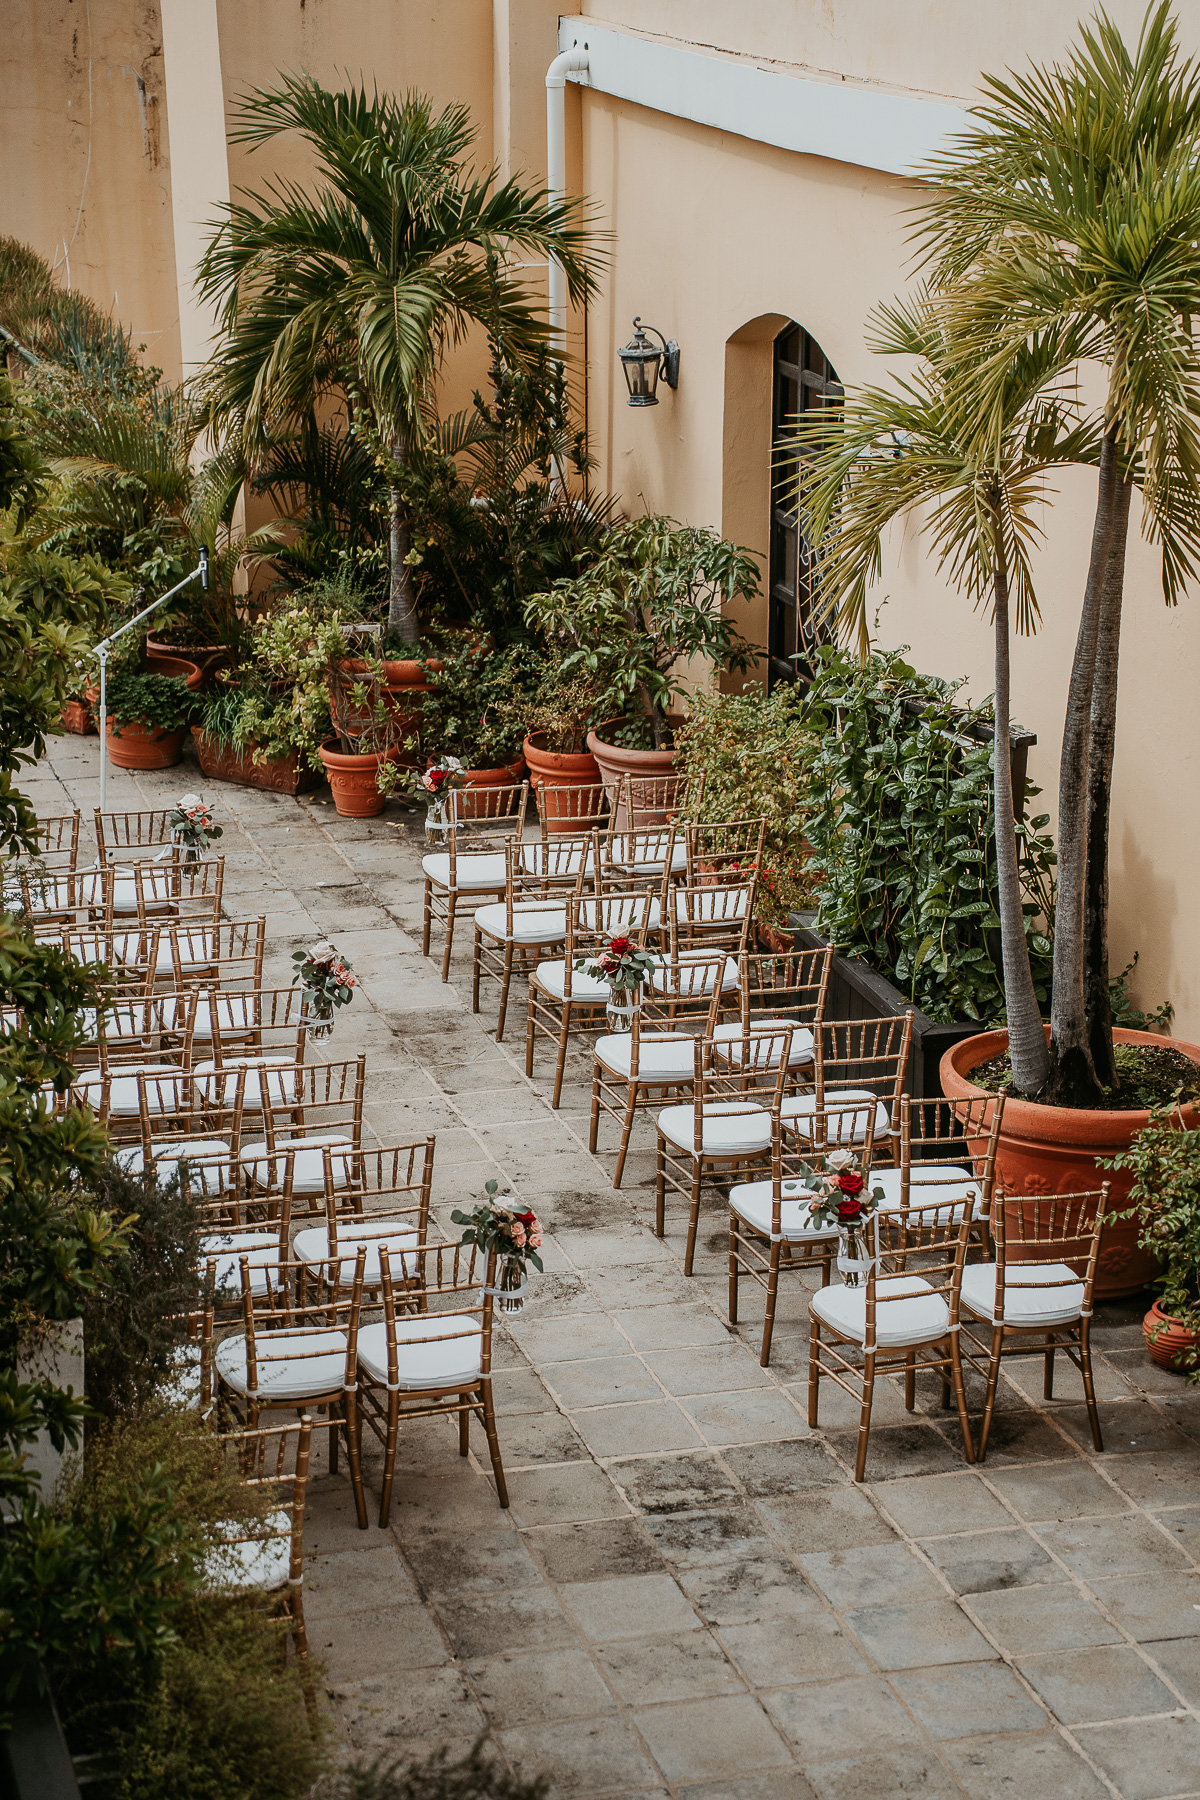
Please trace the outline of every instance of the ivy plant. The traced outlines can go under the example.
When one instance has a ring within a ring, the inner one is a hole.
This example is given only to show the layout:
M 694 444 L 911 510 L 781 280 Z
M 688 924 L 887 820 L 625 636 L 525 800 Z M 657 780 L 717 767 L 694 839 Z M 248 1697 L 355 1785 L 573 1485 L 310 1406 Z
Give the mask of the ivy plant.
M 807 722 L 821 737 L 809 771 L 812 810 L 807 824 L 815 868 L 820 869 L 816 924 L 845 954 L 861 957 L 935 1021 L 967 1019 L 1000 1024 L 1004 1017 L 992 787 L 992 746 L 966 735 L 971 725 L 992 728 L 990 706 L 960 706 L 955 699 L 963 684 L 920 674 L 897 652 L 875 652 L 864 661 L 829 645 L 821 650 L 806 704 Z M 1018 824 L 1026 927 L 1038 1002 L 1049 1001 L 1055 853 L 1044 813 Z
M 175 732 L 187 723 L 194 705 L 193 698 L 182 677 L 142 673 L 122 667 L 109 680 L 106 697 L 108 715 L 113 723 L 115 736 L 121 736 L 121 727 L 138 724 L 164 732 Z

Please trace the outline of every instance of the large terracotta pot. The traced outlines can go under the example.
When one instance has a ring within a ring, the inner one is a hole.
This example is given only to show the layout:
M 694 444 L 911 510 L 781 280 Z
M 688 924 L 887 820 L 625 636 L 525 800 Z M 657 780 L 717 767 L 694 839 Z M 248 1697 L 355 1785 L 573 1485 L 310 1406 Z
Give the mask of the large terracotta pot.
M 203 678 L 203 671 L 196 662 L 178 655 L 153 653 L 148 652 L 145 659 L 146 672 L 183 679 L 188 689 L 193 692 L 200 688 Z
M 383 811 L 384 799 L 378 790 L 377 775 L 384 762 L 391 759 L 391 753 L 384 752 L 347 755 L 328 742 L 320 747 L 320 755 L 328 777 L 337 812 L 343 816 L 360 818 L 376 816 Z
M 61 715 L 64 728 L 69 734 L 86 735 L 96 730 L 91 707 L 86 699 L 73 699 L 64 702 Z
M 1161 1302 L 1156 1300 L 1143 1321 L 1143 1333 L 1151 1358 L 1159 1365 L 1185 1375 L 1200 1364 L 1200 1359 L 1185 1356 L 1184 1360 L 1175 1361 L 1183 1353 L 1200 1351 L 1200 1333 L 1162 1310 Z
M 118 729 L 110 716 L 106 721 L 107 752 L 110 763 L 118 767 L 137 770 L 167 768 L 180 763 L 186 726 L 168 733 L 140 722 L 122 724 Z
M 487 791 L 512 786 L 522 780 L 525 772 L 524 758 L 519 755 L 512 764 L 501 767 L 463 770 L 463 787 L 458 790 L 457 815 L 461 821 L 493 817 L 482 797 Z M 473 793 L 481 798 L 472 799 Z
M 1130 1171 L 1110 1172 L 1097 1168 L 1097 1159 L 1127 1152 L 1136 1134 L 1150 1122 L 1148 1110 L 1082 1110 L 1052 1107 L 1011 1097 L 1006 1102 L 997 1155 L 997 1179 L 1010 1194 L 1049 1194 L 1088 1190 L 1110 1181 L 1110 1209 L 1122 1210 L 1134 1180 Z M 1105 1227 L 1098 1260 L 1096 1295 L 1106 1299 L 1134 1293 L 1151 1281 L 1159 1269 L 1155 1259 L 1137 1247 L 1138 1221 L 1132 1218 Z M 952 1046 L 940 1060 L 942 1092 L 949 1098 L 982 1096 L 985 1092 L 970 1081 L 971 1070 L 1007 1050 L 1008 1033 L 1003 1030 L 980 1033 Z M 1117 1029 L 1115 1042 L 1167 1046 L 1200 1063 L 1200 1047 L 1154 1034 Z M 1184 1120 L 1190 1130 L 1200 1124 L 1200 1112 L 1185 1107 Z
M 295 755 L 258 762 L 254 761 L 254 745 L 240 749 L 230 746 L 218 746 L 200 728 L 192 727 L 192 734 L 202 772 L 210 779 L 291 795 L 312 791 L 319 783 L 320 775 Z
M 599 764 L 590 751 L 576 754 L 552 753 L 545 746 L 546 733 L 535 733 L 524 741 L 523 749 L 532 782 L 544 781 L 548 788 L 584 788 L 597 786 L 601 779 Z M 545 824 L 548 832 L 569 831 L 576 828 L 577 820 L 572 816 L 570 797 L 555 793 L 547 795 Z
M 145 642 L 147 668 L 152 667 L 152 658 L 167 657 L 187 660 L 200 669 L 200 685 L 207 687 L 213 686 L 220 671 L 235 667 L 236 653 L 228 644 L 194 644 L 185 642 L 177 635 L 156 636 L 148 632 Z
M 678 752 L 673 749 L 659 751 L 622 748 L 607 741 L 607 736 L 621 724 L 622 720 L 610 720 L 587 734 L 587 746 L 597 763 L 611 806 L 615 801 L 624 776 L 628 774 L 635 779 L 662 778 L 674 774 L 678 764 Z M 667 822 L 670 816 L 668 809 L 639 808 L 635 824 L 649 826 Z M 615 828 L 626 828 L 624 800 L 616 804 Z M 668 723 L 674 728 L 683 723 L 681 716 L 668 714 Z

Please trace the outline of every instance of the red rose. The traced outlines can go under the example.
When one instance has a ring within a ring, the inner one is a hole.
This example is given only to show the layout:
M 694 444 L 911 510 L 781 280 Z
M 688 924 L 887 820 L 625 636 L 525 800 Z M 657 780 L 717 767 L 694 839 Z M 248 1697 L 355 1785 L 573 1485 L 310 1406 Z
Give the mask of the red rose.
M 841 1192 L 851 1197 L 856 1196 L 862 1192 L 864 1187 L 863 1177 L 851 1170 L 839 1175 L 837 1184 Z
M 440 769 L 432 769 L 427 772 L 426 781 L 436 789 L 447 779 L 447 771 Z
M 837 1213 L 839 1221 L 851 1223 L 860 1219 L 866 1214 L 866 1209 L 862 1202 L 856 1199 L 845 1199 L 838 1203 Z
M 630 950 L 630 940 L 626 937 L 615 937 L 610 940 L 609 949 L 610 953 L 618 957 L 625 955 Z
M 525 1226 L 527 1230 L 533 1227 L 537 1223 L 536 1218 L 532 1210 L 522 1212 L 514 1213 L 514 1217 L 518 1220 Z

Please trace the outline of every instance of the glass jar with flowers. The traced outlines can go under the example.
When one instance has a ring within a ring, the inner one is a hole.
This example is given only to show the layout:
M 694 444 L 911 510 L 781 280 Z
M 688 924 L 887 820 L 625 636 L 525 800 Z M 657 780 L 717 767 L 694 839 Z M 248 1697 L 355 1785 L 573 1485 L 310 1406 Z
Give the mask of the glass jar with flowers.
M 643 988 L 660 961 L 658 957 L 627 936 L 612 935 L 606 938 L 599 949 L 590 956 L 576 959 L 574 966 L 595 980 L 606 982 L 610 990 L 606 1009 L 607 1026 L 610 1033 L 630 1033 Z
M 464 784 L 463 764 L 460 759 L 451 755 L 443 755 L 429 766 L 419 780 L 421 787 L 427 797 L 427 809 L 425 831 L 427 845 L 432 850 L 444 847 L 455 816 L 453 796 Z
M 168 818 L 172 842 L 181 847 L 185 864 L 197 862 L 213 840 L 223 836 L 223 828 L 213 823 L 213 810 L 197 793 L 180 796 Z
M 328 1038 L 333 1032 L 334 1009 L 349 1004 L 357 981 L 349 963 L 330 941 L 323 940 L 308 950 L 294 952 L 292 958 L 296 966 L 292 985 L 303 982 L 302 1021 L 312 1040 Z
M 490 1288 L 498 1313 L 512 1315 L 522 1311 L 528 1286 L 526 1264 L 532 1264 L 540 1273 L 544 1267 L 538 1252 L 542 1243 L 542 1228 L 532 1210 L 519 1211 L 515 1207 L 502 1205 L 497 1198 L 499 1185 L 494 1178 L 485 1183 L 485 1199 L 470 1212 L 455 1210 L 450 1214 L 453 1222 L 464 1227 L 460 1242 L 477 1245 L 482 1251 L 495 1255 L 494 1285 Z
M 814 1195 L 809 1205 L 814 1221 L 824 1226 L 836 1226 L 839 1234 L 839 1248 L 836 1263 L 844 1285 L 855 1288 L 866 1284 L 872 1261 L 867 1228 L 884 1195 L 881 1186 L 869 1191 L 854 1152 L 848 1149 L 836 1149 L 826 1157 L 825 1172 L 813 1177 L 810 1182 Z

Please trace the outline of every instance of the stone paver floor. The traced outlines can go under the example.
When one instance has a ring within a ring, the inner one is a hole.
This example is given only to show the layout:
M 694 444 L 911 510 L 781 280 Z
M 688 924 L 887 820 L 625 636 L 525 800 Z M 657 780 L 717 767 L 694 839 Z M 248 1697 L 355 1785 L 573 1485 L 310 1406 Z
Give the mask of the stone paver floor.
M 469 1011 L 470 928 L 460 930 L 450 985 L 420 955 L 422 839 L 413 813 L 347 822 L 318 796 L 299 801 L 222 785 L 209 788 L 225 827 L 226 913 L 269 918 L 268 981 L 290 981 L 290 950 L 327 933 L 352 957 L 363 986 L 338 1021 L 331 1055 L 368 1051 L 367 1123 L 384 1144 L 437 1134 L 435 1205 L 441 1226 L 495 1174 L 547 1224 L 546 1268 L 521 1319 L 498 1334 L 496 1392 L 512 1509 L 498 1508 L 480 1435 L 463 1462 L 450 1426 L 415 1426 L 402 1441 L 391 1529 L 356 1529 L 347 1481 L 320 1473 L 311 1488 L 307 1615 L 335 1713 L 350 1743 L 416 1757 L 443 1743 L 463 1748 L 481 1732 L 516 1769 L 549 1774 L 554 1796 L 671 1794 L 685 1800 L 872 1800 L 969 1796 L 971 1800 L 1152 1800 L 1200 1794 L 1200 1392 L 1150 1364 L 1140 1343 L 1140 1304 L 1102 1307 L 1094 1335 L 1106 1452 L 1093 1454 L 1076 1373 L 1060 1367 L 1055 1401 L 1043 1402 L 1041 1359 L 1008 1366 L 986 1466 L 968 1470 L 932 1386 L 909 1416 L 894 1385 L 878 1391 L 866 1484 L 850 1481 L 856 1418 L 838 1389 L 822 1389 L 822 1430 L 806 1425 L 806 1295 L 797 1284 L 783 1303 L 771 1370 L 758 1368 L 759 1306 L 732 1332 L 725 1323 L 725 1226 L 715 1203 L 703 1217 L 695 1278 L 681 1275 L 682 1218 L 653 1237 L 653 1132 L 640 1124 L 622 1191 L 611 1189 L 612 1156 L 586 1151 L 590 1040 L 575 1040 L 560 1112 L 549 1110 L 549 1056 L 525 1079 L 522 994 L 503 1046 L 493 1042 L 494 990 L 477 1019 Z M 61 739 L 25 785 L 43 814 L 98 802 L 97 741 Z M 109 806 L 158 806 L 200 783 L 189 765 L 158 775 L 111 775 Z

